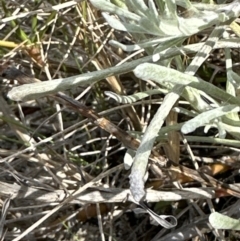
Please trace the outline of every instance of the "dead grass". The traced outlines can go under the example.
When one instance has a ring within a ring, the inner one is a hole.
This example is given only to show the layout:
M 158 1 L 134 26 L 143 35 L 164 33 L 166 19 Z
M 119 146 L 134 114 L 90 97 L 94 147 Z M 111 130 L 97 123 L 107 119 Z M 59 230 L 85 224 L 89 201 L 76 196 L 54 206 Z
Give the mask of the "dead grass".
M 129 171 L 124 169 L 123 162 L 125 149 L 114 136 L 98 128 L 86 118 L 47 97 L 32 101 L 17 103 L 7 99 L 6 94 L 17 82 L 3 79 L 0 100 L 0 153 L 1 157 L 0 198 L 2 213 L 0 224 L 0 237 L 4 240 L 82 240 L 167 240 L 181 232 L 183 236 L 181 240 L 186 240 L 192 237 L 209 239 L 214 238 L 207 224 L 209 209 L 225 209 L 228 202 L 228 212 L 234 212 L 237 201 L 234 197 L 228 198 L 224 189 L 213 187 L 201 187 L 190 178 L 178 173 L 162 173 L 158 166 L 152 163 L 149 180 L 147 186 L 155 189 L 166 188 L 168 192 L 147 190 L 147 201 L 155 203 L 150 205 L 155 212 L 163 214 L 171 214 L 179 218 L 179 227 L 169 232 L 153 225 L 147 214 L 138 213 L 135 204 L 126 201 L 129 193 Z M 0 7 L 1 20 L 0 27 L 0 50 L 3 64 L 18 66 L 26 73 L 33 75 L 43 81 L 71 76 L 112 67 L 129 56 L 125 52 L 111 48 L 107 43 L 111 38 L 120 41 L 134 41 L 131 37 L 113 30 L 106 24 L 99 11 L 93 8 L 88 1 L 68 2 L 50 1 L 3 1 Z M 163 95 L 157 95 L 155 100 L 146 101 L 116 109 L 116 103 L 106 97 L 103 92 L 108 89 L 118 94 L 130 94 L 140 91 L 146 90 L 146 84 L 137 79 L 130 73 L 119 76 L 113 76 L 86 88 L 80 86 L 67 92 L 72 97 L 99 113 L 103 112 L 110 121 L 126 131 L 142 132 L 162 99 Z M 210 175 L 221 175 L 218 180 L 225 181 L 235 177 L 233 173 L 238 170 L 238 157 L 227 156 L 220 153 L 204 159 L 213 150 L 217 153 L 222 150 L 215 144 L 204 146 L 200 141 L 192 143 L 191 148 L 187 144 L 176 147 L 183 164 L 190 165 L 186 157 L 192 148 L 197 159 L 203 161 L 200 169 Z M 164 160 L 166 155 L 176 157 L 165 144 L 163 153 L 162 143 L 155 147 Z M 173 189 L 173 182 L 183 184 L 184 191 Z M 167 124 L 178 123 L 176 116 L 168 117 Z M 218 232 L 215 237 L 228 236 L 228 233 Z M 198 177 L 200 173 L 192 173 L 196 181 Z M 132 58 L 143 57 L 142 53 Z M 204 154 L 201 149 L 206 149 L 208 153 Z M 171 138 L 180 138 L 174 134 Z M 199 230 L 193 229 L 195 224 Z M 208 199 L 214 199 L 212 204 Z

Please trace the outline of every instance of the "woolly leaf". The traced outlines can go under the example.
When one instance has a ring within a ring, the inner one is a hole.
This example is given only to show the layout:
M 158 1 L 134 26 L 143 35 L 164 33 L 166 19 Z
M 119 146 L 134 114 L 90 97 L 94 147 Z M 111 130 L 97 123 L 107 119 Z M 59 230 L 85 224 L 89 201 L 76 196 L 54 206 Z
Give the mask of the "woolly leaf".
M 156 65 L 156 64 L 145 63 L 140 65 L 134 69 L 134 74 L 138 77 L 144 80 L 149 80 L 149 79 L 156 82 L 160 84 L 168 82 L 176 85 L 179 84 L 183 85 L 189 88 L 192 87 L 196 89 L 197 92 L 197 90 L 201 90 L 207 94 L 211 96 L 231 104 L 235 104 L 240 105 L 240 100 L 237 98 L 227 93 L 221 89 L 213 85 L 212 84 L 202 80 L 199 78 L 180 72 L 176 70 L 167 68 L 163 66 Z M 193 95 L 194 93 L 195 92 L 190 93 L 189 91 L 189 95 Z
M 228 106 L 219 107 L 212 110 L 206 111 L 202 113 L 190 120 L 185 123 L 181 129 L 181 131 L 185 134 L 195 131 L 195 129 L 206 124 L 207 124 L 214 119 L 227 114 L 227 113 L 236 112 L 240 111 L 240 107 L 236 105 L 226 105 Z
M 115 14 L 117 14 L 119 16 L 125 17 L 125 18 L 137 21 L 141 20 L 139 19 L 141 18 L 137 15 L 124 8 L 117 7 L 117 6 L 105 0 L 90 0 L 90 1 L 93 5 L 95 7 L 103 11 L 108 12 Z
M 105 19 L 111 27 L 117 30 L 122 31 L 134 33 L 144 33 L 146 32 L 143 28 L 136 24 L 133 24 L 122 22 L 116 18 L 108 14 L 103 12 L 102 14 Z
M 240 220 L 235 219 L 222 214 L 217 212 L 213 212 L 215 213 L 211 213 L 209 217 L 209 221 L 213 228 L 218 229 L 236 230 L 240 230 Z

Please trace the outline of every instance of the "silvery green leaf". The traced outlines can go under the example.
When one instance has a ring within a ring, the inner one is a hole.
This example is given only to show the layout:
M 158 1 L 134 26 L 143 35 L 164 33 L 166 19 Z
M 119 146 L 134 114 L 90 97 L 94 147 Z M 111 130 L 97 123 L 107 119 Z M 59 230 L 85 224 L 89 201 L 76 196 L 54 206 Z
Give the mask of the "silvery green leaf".
M 174 112 L 183 114 L 187 116 L 194 117 L 196 116 L 196 112 L 190 111 L 182 107 L 178 107 L 180 106 L 176 107 L 175 107 L 172 109 Z
M 234 147 L 232 146 L 239 148 L 240 146 L 240 141 L 236 140 L 228 139 L 224 139 L 209 137 L 192 136 L 186 135 L 188 136 L 185 136 L 188 142 L 189 141 L 199 142 L 206 143 L 217 144 L 230 146 Z
M 211 213 L 209 217 L 209 221 L 213 228 L 218 229 L 236 230 L 240 230 L 240 220 L 235 219 L 222 214 L 217 212 L 213 212 L 215 213 Z
M 143 18 L 146 18 L 153 23 L 158 23 L 159 21 L 159 15 L 155 7 L 152 11 L 153 4 L 154 4 L 152 0 L 151 7 L 152 8 L 148 8 L 144 1 L 140 0 L 129 0 L 128 3 L 129 4 L 131 4 L 131 9 L 135 12 L 140 16 Z
M 162 104 L 158 109 L 146 130 L 144 134 L 140 145 L 137 150 L 133 165 L 131 169 L 130 182 L 130 190 L 135 200 L 139 202 L 144 199 L 145 195 L 144 184 L 144 176 L 146 172 L 148 163 L 148 159 L 149 157 L 155 140 L 158 135 L 158 133 L 164 122 L 164 121 L 171 110 L 174 104 L 179 97 L 179 92 L 181 93 L 182 89 L 178 90 L 175 89 L 167 95 L 166 95 Z
M 165 1 L 165 10 L 164 14 L 165 13 L 164 15 L 168 17 L 169 19 L 171 18 L 173 20 L 177 20 L 176 16 L 177 18 L 177 16 L 176 12 L 177 8 L 175 1 L 176 0 L 167 0 L 169 1 Z
M 239 126 L 235 126 L 229 125 L 225 123 L 221 122 L 221 124 L 222 128 L 223 128 L 229 133 L 237 139 L 240 139 L 240 128 Z
M 179 131 L 184 123 L 180 123 L 178 124 L 167 126 L 163 126 L 158 133 L 158 135 L 156 139 L 159 140 L 160 135 L 161 137 L 164 136 L 165 136 L 165 138 L 170 131 Z
M 142 199 L 143 201 L 145 197 L 144 182 L 145 184 L 144 178 L 147 168 L 148 162 L 148 158 L 151 152 L 154 141 L 156 137 L 163 122 L 159 116 L 160 115 L 162 116 L 163 112 L 161 111 L 160 107 L 153 118 L 146 131 L 143 136 L 141 143 L 138 149 L 137 150 L 133 165 L 131 169 L 130 182 L 130 190 L 132 194 L 135 201 L 140 202 Z M 170 96 L 171 100 L 169 102 L 168 98 L 167 101 L 170 105 L 173 100 L 175 99 Z M 168 113 L 169 112 L 164 112 L 163 119 Z
M 170 1 L 166 1 L 164 14 L 160 21 L 159 22 L 159 28 L 164 32 L 166 36 L 182 36 L 181 32 L 179 35 L 179 25 L 178 18 L 176 10 L 177 9 L 176 6 L 175 0 L 168 0 Z
M 218 134 L 219 138 L 224 139 L 226 138 L 227 133 L 225 129 L 224 128 L 224 127 L 221 122 L 217 122 L 216 125 L 218 129 Z
M 146 32 L 143 28 L 136 24 L 132 24 L 126 23 L 124 21 L 124 23 L 120 21 L 115 17 L 103 12 L 102 14 L 105 19 L 111 27 L 117 30 L 122 31 L 134 33 L 144 33 Z
M 206 111 L 202 113 L 190 120 L 185 123 L 181 129 L 181 131 L 185 134 L 195 131 L 195 129 L 206 124 L 207 124 L 214 119 L 218 118 L 218 117 L 226 115 L 227 113 L 236 112 L 240 111 L 240 107 L 236 105 L 226 105 L 228 106 L 219 107 L 212 110 Z
M 179 29 L 183 34 L 188 35 L 188 36 L 198 32 L 207 28 L 215 24 L 218 24 L 217 14 L 216 14 L 213 12 L 205 12 L 207 13 L 202 13 L 196 16 L 190 17 L 192 18 L 187 19 L 179 17 L 179 22 L 180 26 Z
M 134 69 L 134 74 L 139 78 L 140 78 L 144 80 L 149 80 L 149 79 L 156 82 L 160 84 L 167 82 L 171 83 L 176 85 L 179 84 L 189 87 L 189 88 L 192 87 L 198 90 L 203 90 L 201 91 L 205 92 L 211 96 L 231 104 L 235 104 L 240 105 L 240 100 L 237 98 L 227 93 L 221 89 L 213 85 L 212 84 L 202 80 L 199 78 L 180 72 L 176 70 L 167 68 L 163 66 L 155 65 L 157 64 L 143 63 L 145 64 L 141 64 Z
M 186 70 L 186 66 L 183 60 L 182 56 L 179 55 L 174 57 L 174 61 L 176 66 L 176 69 L 181 72 L 184 72 Z M 182 46 L 183 40 L 179 43 L 178 42 L 179 46 L 181 44 Z
M 147 18 L 151 23 L 157 25 L 159 21 L 159 14 L 156 8 L 153 0 L 150 0 L 149 3 L 149 7 L 143 2 L 145 1 L 139 0 L 128 0 L 127 3 L 130 9 L 136 13 L 143 18 Z
M 117 14 L 119 16 L 126 17 L 124 18 L 130 19 L 135 21 L 139 21 L 140 19 L 141 18 L 137 15 L 133 13 L 126 9 L 118 7 L 115 5 L 111 3 L 104 0 L 90 0 L 93 6 L 103 11 L 108 12 L 115 14 Z
M 146 62 L 151 61 L 152 56 L 147 56 L 142 58 L 134 60 L 130 62 L 124 63 L 121 65 L 108 68 L 83 74 L 62 79 L 56 79 L 53 81 L 44 81 L 37 83 L 22 85 L 12 88 L 8 93 L 8 97 L 14 100 L 19 101 L 34 99 L 36 99 L 46 95 L 60 91 L 66 90 L 70 88 L 73 88 L 79 85 L 83 85 L 82 86 L 91 84 L 110 76 L 124 73 L 131 71 L 134 68 L 141 63 L 145 63 Z
M 134 69 L 134 74 L 138 77 L 144 80 L 148 80 L 149 79 L 161 84 L 164 82 L 169 82 L 173 84 L 177 84 L 188 85 L 193 82 L 198 82 L 198 80 L 196 77 L 181 73 L 176 70 L 161 66 L 156 64 L 144 63 L 145 64 L 141 64 Z
M 191 10 L 197 11 L 189 0 L 176 0 L 177 5 L 181 6 L 186 9 Z M 209 6 L 209 4 L 205 4 L 208 6 Z
M 109 43 L 112 46 L 118 48 L 120 48 L 125 51 L 128 52 L 136 51 L 143 48 L 143 49 L 149 47 L 153 47 L 159 44 L 159 51 L 157 51 L 155 50 L 154 52 L 158 53 L 163 50 L 165 50 L 169 47 L 171 46 L 171 47 L 175 44 L 180 43 L 180 40 L 184 39 L 182 38 L 178 38 L 171 36 L 169 37 L 160 37 L 149 39 L 147 39 L 143 41 L 138 42 L 138 44 L 129 45 L 125 45 L 115 40 L 110 40 Z M 166 49 L 165 47 L 166 45 Z M 164 47 L 161 47 L 162 46 Z
M 138 15 L 140 17 L 146 16 L 145 15 L 141 10 L 141 9 L 136 8 L 133 2 L 134 1 L 130 1 L 128 0 L 126 3 L 128 7 L 128 9 L 132 11 Z
M 135 201 L 139 202 L 142 200 L 144 200 L 146 193 L 144 189 L 144 183 L 145 185 L 144 178 L 146 171 L 147 166 L 147 162 L 145 161 L 141 163 L 136 161 L 136 159 L 134 159 L 133 165 L 132 167 L 130 177 L 129 175 L 130 181 L 130 188 L 131 194 L 132 194 Z M 136 166 L 136 162 L 138 164 Z
M 223 122 L 231 126 L 236 126 L 240 127 L 240 121 L 238 120 L 234 120 L 224 116 L 225 117 L 222 117 Z
M 238 1 L 232 1 L 231 3 L 227 4 L 218 5 L 214 4 L 194 3 L 192 5 L 194 8 L 191 7 L 191 9 L 197 9 L 201 11 L 201 13 L 209 13 L 207 14 L 210 18 L 211 13 L 216 13 L 218 17 L 218 23 L 225 23 L 229 21 L 229 20 L 233 20 L 239 16 L 240 10 L 240 5 Z M 180 5 L 184 7 L 182 4 L 184 2 L 182 1 L 177 0 L 178 4 Z
M 224 6 L 219 8 L 216 12 L 218 13 L 218 16 L 219 22 L 225 22 L 232 19 L 233 21 L 233 19 L 238 17 L 240 13 L 240 5 L 239 1 L 233 1 L 233 2 Z
M 141 63 L 146 63 L 152 61 L 152 56 L 146 56 L 130 62 L 124 63 L 120 65 L 97 71 L 95 71 L 79 75 L 66 78 L 54 79 L 54 81 L 45 81 L 37 83 L 22 85 L 17 87 L 13 87 L 8 93 L 8 97 L 13 100 L 17 101 L 30 100 L 35 99 L 51 94 L 66 90 L 80 85 L 83 86 L 88 86 L 107 77 L 124 73 L 131 71 L 137 66 L 139 66 L 139 70 L 143 68 L 146 65 L 140 66 Z M 225 102 L 235 104 L 240 104 L 239 99 L 228 94 L 224 91 L 210 84 L 195 77 L 190 77 L 196 79 L 195 83 L 191 83 L 187 81 L 191 86 L 204 91 L 214 97 Z M 201 43 L 187 46 L 183 48 L 174 48 L 170 50 L 165 51 L 162 55 L 162 59 L 166 59 L 183 53 L 194 53 L 201 49 L 202 45 Z M 236 40 L 232 41 L 221 41 L 217 43 L 216 47 L 229 47 L 230 45 L 234 48 L 238 48 L 240 44 Z M 178 83 L 184 83 L 185 79 L 189 78 L 189 75 L 183 74 Z M 158 80 L 160 76 L 164 76 L 164 81 L 163 82 L 167 83 L 165 76 L 160 70 L 160 74 L 161 75 L 156 76 Z M 170 73 L 174 76 L 175 79 L 179 77 L 175 74 L 176 70 Z M 146 76 L 146 80 L 148 79 Z
M 148 12 L 148 8 L 144 2 L 145 1 L 139 0 L 128 0 L 127 3 L 130 7 L 131 5 L 131 10 L 135 11 L 138 14 L 142 16 L 146 16 L 146 15 Z
M 149 0 L 148 6 L 149 4 L 149 10 L 152 15 L 152 18 L 156 19 L 155 20 L 156 23 L 159 18 L 159 14 L 157 9 L 156 8 L 155 4 L 153 0 Z
M 186 86 L 182 94 L 183 98 L 184 98 L 191 104 L 194 109 L 200 112 L 202 112 L 208 110 L 210 107 L 208 103 L 203 100 L 201 96 L 202 92 L 201 90 L 198 90 L 194 88 L 187 86 Z
M 205 11 L 188 18 L 184 18 L 180 17 L 174 18 L 164 18 L 160 21 L 159 26 L 159 27 L 163 33 L 164 32 L 167 36 L 190 36 L 202 30 L 215 24 L 219 24 L 218 14 L 209 11 Z
M 180 26 L 179 28 L 182 33 L 186 35 L 191 35 L 207 28 L 215 24 L 219 24 L 218 19 L 217 20 L 218 15 L 213 12 L 201 12 L 201 14 L 194 16 L 188 19 L 183 18 L 179 17 L 179 22 Z
M 165 1 L 159 0 L 155 0 L 155 2 L 159 10 L 159 14 L 161 17 L 164 13 L 165 5 Z
M 127 7 L 125 3 L 125 1 L 117 0 L 112 0 L 112 1 L 116 6 L 127 9 Z
M 137 102 L 137 101 L 145 98 L 155 94 L 165 93 L 165 95 L 168 91 L 161 89 L 152 89 L 154 90 L 150 90 L 143 92 L 139 92 L 135 94 L 128 96 L 119 95 L 113 92 L 109 91 L 105 91 L 104 93 L 108 96 L 112 98 L 118 102 L 118 103 L 122 103 L 127 104 Z
M 163 18 L 159 23 L 159 28 L 164 34 L 164 36 L 172 36 L 179 37 L 184 35 L 180 32 L 179 28 L 179 24 L 177 20 L 175 19 L 167 19 Z
M 161 43 L 156 47 L 155 47 L 154 51 L 154 55 L 161 52 L 162 51 L 174 46 L 176 46 L 182 43 L 185 39 L 184 37 L 173 38 L 171 37 L 169 38 L 164 38 L 168 41 L 165 41 Z
M 126 26 L 124 31 L 128 30 L 129 32 L 131 31 L 143 33 L 141 27 L 145 29 L 145 32 L 158 35 L 163 36 L 163 34 L 170 36 L 189 36 L 215 24 L 216 25 L 223 23 L 235 18 L 239 15 L 240 11 L 240 3 L 234 3 L 230 4 L 226 7 L 219 8 L 217 12 L 215 11 L 208 11 L 204 10 L 200 12 L 194 11 L 194 16 L 187 18 L 182 18 L 177 16 L 176 11 L 176 4 L 174 0 L 169 0 L 164 4 L 165 8 L 165 14 L 163 14 L 161 21 L 156 14 L 156 9 L 153 8 L 153 2 L 149 9 L 142 0 L 130 0 L 125 3 L 132 7 L 131 10 L 136 12 L 137 14 L 132 13 L 126 9 L 117 7 L 117 6 L 109 2 L 102 0 L 91 0 L 92 4 L 96 7 L 104 11 L 110 12 L 116 14 L 120 17 L 131 20 L 135 21 L 135 24 L 139 22 L 142 17 L 140 25 L 134 27 L 132 22 L 127 28 L 127 23 L 122 25 Z M 147 23 L 145 19 L 152 23 L 152 26 Z M 117 25 L 119 30 L 121 29 L 119 23 Z M 189 7 L 194 10 L 190 5 Z
M 151 21 L 152 20 L 148 17 L 142 17 L 139 22 L 139 24 L 146 32 L 146 33 L 158 36 L 163 36 L 161 37 L 168 36 L 168 34 L 167 34 L 159 28 L 155 22 Z
M 181 73 L 175 70 L 168 68 L 166 68 L 162 66 L 150 64 L 142 64 L 135 69 L 134 72 L 136 76 L 143 79 L 144 80 L 150 79 L 164 86 L 168 89 L 169 89 L 168 85 L 181 83 L 181 84 L 186 85 L 190 85 L 192 79 L 193 81 L 195 77 Z M 182 96 L 188 100 L 193 107 L 199 111 L 204 111 L 208 108 L 208 104 L 201 98 L 200 93 L 202 93 L 195 89 L 188 86 L 186 86 L 182 93 Z M 185 75 L 183 83 L 181 80 L 179 82 L 179 75 L 183 75 L 181 74 Z M 189 78 L 189 82 L 184 82 L 188 80 L 186 79 Z M 157 77 L 161 75 L 161 78 Z M 164 70 L 162 69 L 165 68 Z M 167 77 L 170 76 L 169 78 Z M 209 86 L 208 89 L 209 91 Z

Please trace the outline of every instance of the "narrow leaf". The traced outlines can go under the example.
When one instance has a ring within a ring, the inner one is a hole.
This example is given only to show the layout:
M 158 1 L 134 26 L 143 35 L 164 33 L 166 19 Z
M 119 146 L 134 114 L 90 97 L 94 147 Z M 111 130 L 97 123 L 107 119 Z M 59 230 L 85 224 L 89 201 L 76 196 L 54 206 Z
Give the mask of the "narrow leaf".
M 138 77 L 144 80 L 149 80 L 149 79 L 156 82 L 160 84 L 164 83 L 169 82 L 173 84 L 180 84 L 188 87 L 188 88 L 192 87 L 196 89 L 197 90 L 201 90 L 205 92 L 211 96 L 221 100 L 228 103 L 240 105 L 240 100 L 237 98 L 227 93 L 221 89 L 213 85 L 212 84 L 202 80 L 199 78 L 180 72 L 176 70 L 157 65 L 155 64 L 145 63 L 140 65 L 134 69 L 134 74 Z
M 236 105 L 226 105 L 228 106 L 219 107 L 212 110 L 206 111 L 202 113 L 190 120 L 185 123 L 181 129 L 181 131 L 185 134 L 195 131 L 195 129 L 206 124 L 209 124 L 210 121 L 219 117 L 225 115 L 229 113 L 236 112 L 240 111 L 240 107 Z
M 134 33 L 144 33 L 147 31 L 143 29 L 143 28 L 136 24 L 132 24 L 119 21 L 118 19 L 114 17 L 109 15 L 109 14 L 103 12 L 102 14 L 105 19 L 111 27 L 117 30 L 122 31 Z
M 139 21 L 140 19 L 141 18 L 137 15 L 131 12 L 124 8 L 117 7 L 117 6 L 105 0 L 90 0 L 90 1 L 93 5 L 95 7 L 103 11 L 113 13 L 118 15 L 119 16 L 125 17 L 132 20 Z

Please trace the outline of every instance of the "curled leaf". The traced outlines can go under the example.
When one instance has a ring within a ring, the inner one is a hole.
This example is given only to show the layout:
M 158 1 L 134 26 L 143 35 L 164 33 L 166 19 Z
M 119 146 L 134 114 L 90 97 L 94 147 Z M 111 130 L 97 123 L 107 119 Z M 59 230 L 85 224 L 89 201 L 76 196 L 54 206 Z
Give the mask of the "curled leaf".
M 166 93 L 167 93 L 167 91 L 162 89 L 153 89 L 155 90 L 151 90 L 143 92 L 139 92 L 135 94 L 128 96 L 119 95 L 113 92 L 109 91 L 105 91 L 104 93 L 108 96 L 112 98 L 118 102 L 119 103 L 123 103 L 127 104 L 128 103 L 132 103 L 137 102 L 137 101 L 145 98 L 155 94 Z
M 163 227 L 167 229 L 170 229 L 176 226 L 177 224 L 177 220 L 174 216 L 170 215 L 159 215 L 157 214 L 153 211 L 143 202 L 142 201 L 138 202 L 135 201 L 135 203 L 141 206 L 145 212 L 147 212 L 157 224 L 162 226 Z M 138 211 L 139 213 L 141 212 L 139 211 Z

